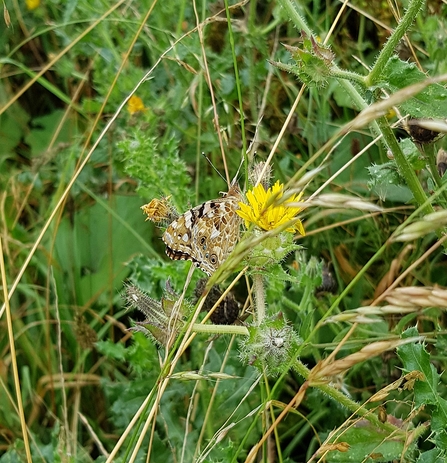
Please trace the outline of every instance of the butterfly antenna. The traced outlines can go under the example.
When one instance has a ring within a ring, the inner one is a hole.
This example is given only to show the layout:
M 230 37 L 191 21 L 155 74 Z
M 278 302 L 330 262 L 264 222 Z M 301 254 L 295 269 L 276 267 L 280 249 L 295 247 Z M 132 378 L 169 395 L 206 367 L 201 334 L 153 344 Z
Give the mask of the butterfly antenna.
M 237 183 L 237 179 L 240 173 L 240 171 L 243 165 L 244 165 L 245 157 L 242 157 L 241 162 L 235 175 L 231 183 L 231 185 L 233 185 Z
M 207 161 L 210 165 L 215 171 L 223 180 L 226 184 L 227 182 L 227 181 L 224 176 L 223 176 L 213 164 L 209 158 L 208 158 L 204 152 L 202 152 L 202 154 Z

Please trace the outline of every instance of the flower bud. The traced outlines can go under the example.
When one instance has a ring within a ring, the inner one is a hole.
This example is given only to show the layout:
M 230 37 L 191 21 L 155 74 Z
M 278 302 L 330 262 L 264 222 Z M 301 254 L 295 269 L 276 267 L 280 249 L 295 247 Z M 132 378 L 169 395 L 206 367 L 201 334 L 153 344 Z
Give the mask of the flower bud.
M 297 349 L 302 340 L 299 337 L 281 316 L 274 319 L 267 319 L 259 326 L 253 326 L 249 328 L 250 336 L 241 343 L 240 355 L 243 362 L 247 362 L 256 366 L 270 375 L 276 375 L 281 373 L 284 369 L 288 368 L 290 362 L 296 354 Z

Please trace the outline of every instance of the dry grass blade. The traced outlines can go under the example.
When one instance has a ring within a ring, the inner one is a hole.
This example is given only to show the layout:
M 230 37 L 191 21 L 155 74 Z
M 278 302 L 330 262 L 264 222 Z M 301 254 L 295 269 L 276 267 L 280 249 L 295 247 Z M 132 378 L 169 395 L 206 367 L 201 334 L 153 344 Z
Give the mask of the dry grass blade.
M 381 341 L 372 343 L 366 346 L 359 351 L 344 358 L 329 362 L 323 361 L 316 365 L 312 370 L 308 380 L 311 385 L 329 382 L 330 378 L 347 371 L 355 365 L 381 354 L 386 351 L 393 350 L 398 347 L 410 343 L 418 342 L 424 339 L 423 337 L 415 337 L 411 338 L 389 341 Z

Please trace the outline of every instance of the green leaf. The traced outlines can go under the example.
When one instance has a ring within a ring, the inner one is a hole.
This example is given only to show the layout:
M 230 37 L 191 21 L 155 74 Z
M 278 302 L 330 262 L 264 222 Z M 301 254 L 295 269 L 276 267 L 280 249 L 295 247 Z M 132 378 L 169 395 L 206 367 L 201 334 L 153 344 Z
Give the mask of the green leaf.
M 445 453 L 440 450 L 441 449 L 435 448 L 421 454 L 418 459 L 416 463 L 444 463 L 445 461 Z
M 411 454 L 413 448 L 407 449 L 404 439 L 400 440 L 396 438 L 390 439 L 387 432 L 382 432 L 368 423 L 362 422 L 362 426 L 352 427 L 347 430 L 339 440 L 347 443 L 351 446 L 347 452 L 332 451 L 327 454 L 326 459 L 327 463 L 349 463 L 366 461 L 365 456 L 374 454 L 374 459 L 372 460 L 376 463 L 387 462 L 394 460 L 400 461 L 404 450 L 407 450 L 406 455 Z
M 121 343 L 115 343 L 111 341 L 98 341 L 96 344 L 97 350 L 107 357 L 112 358 L 116 360 L 125 360 L 126 356 L 126 347 Z
M 401 185 L 405 182 L 399 172 L 395 160 L 390 161 L 379 165 L 374 164 L 368 168 L 370 176 L 368 186 L 372 189 L 383 199 L 405 202 L 411 201 L 412 195 L 408 187 Z M 426 167 L 426 162 L 413 142 L 409 138 L 401 141 L 399 143 L 403 153 L 409 161 L 414 170 L 420 170 Z M 396 190 L 398 193 L 397 198 L 396 196 Z
M 191 195 L 189 188 L 190 181 L 185 162 L 179 158 L 178 141 L 172 137 L 164 141 L 162 149 L 158 143 L 157 138 L 149 136 L 139 129 L 135 129 L 124 142 L 119 143 L 119 147 L 123 151 L 126 163 L 125 169 L 128 174 L 140 181 L 136 191 L 142 196 L 150 199 L 161 195 L 168 196 L 172 195 L 172 201 L 182 209 L 185 208 Z
M 431 84 L 415 96 L 410 98 L 399 106 L 404 113 L 408 114 L 413 118 L 438 118 L 445 119 L 447 116 L 447 91 L 441 84 Z M 410 85 L 427 80 L 427 75 L 420 71 L 414 63 L 405 62 L 394 56 L 389 61 L 385 67 L 382 77 L 385 82 L 386 87 L 394 93 L 399 90 Z
M 430 361 L 430 356 L 422 344 L 407 344 L 398 348 L 398 354 L 402 361 L 406 372 L 415 371 L 419 371 L 423 373 L 425 380 L 417 380 L 414 385 L 414 401 L 416 407 L 425 406 L 429 405 L 433 406 L 433 414 L 431 424 L 432 430 L 436 432 L 444 432 L 447 425 L 447 401 L 439 395 L 437 389 L 440 382 L 440 376 L 433 365 Z
M 436 436 L 435 440 L 437 449 L 441 449 L 445 451 L 447 450 L 447 433 L 445 429 L 446 428 L 439 430 L 439 431 Z M 432 423 L 432 429 L 433 427 L 433 421 Z
M 370 179 L 368 183 L 369 188 L 373 190 L 382 200 L 394 201 L 399 202 L 406 203 L 414 197 L 408 187 L 402 185 L 403 181 L 402 177 L 399 174 L 397 166 L 394 160 L 380 165 L 374 164 L 367 168 L 370 175 Z
M 415 371 L 419 371 L 423 373 L 425 380 L 416 381 L 414 390 L 415 394 L 415 405 L 418 406 L 430 404 L 436 405 L 438 401 L 436 391 L 439 380 L 439 376 L 434 367 L 430 362 L 430 357 L 422 344 L 407 344 L 398 348 L 398 354 L 402 361 L 404 366 L 404 371 L 408 372 Z

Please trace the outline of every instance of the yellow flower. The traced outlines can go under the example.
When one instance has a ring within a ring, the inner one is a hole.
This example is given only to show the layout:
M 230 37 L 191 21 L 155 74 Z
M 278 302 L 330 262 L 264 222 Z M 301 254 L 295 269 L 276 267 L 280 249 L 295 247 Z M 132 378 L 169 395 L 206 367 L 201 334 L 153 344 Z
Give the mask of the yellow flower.
M 239 216 L 243 218 L 247 227 L 252 223 L 266 231 L 276 228 L 296 218 L 295 223 L 285 230 L 292 233 L 297 231 L 304 236 L 305 232 L 302 223 L 296 216 L 300 211 L 301 207 L 295 207 L 287 206 L 288 203 L 294 202 L 298 202 L 302 196 L 302 192 L 298 195 L 294 195 L 285 201 L 278 205 L 277 202 L 283 197 L 283 185 L 278 181 L 266 191 L 261 183 L 247 192 L 246 196 L 249 204 L 239 203 L 240 209 L 236 211 Z
M 130 114 L 133 114 L 141 111 L 145 111 L 146 109 L 143 102 L 141 98 L 135 95 L 132 95 L 128 101 L 127 104 L 127 108 Z
M 40 4 L 40 0 L 26 0 L 26 6 L 28 10 L 33 10 L 37 8 Z

